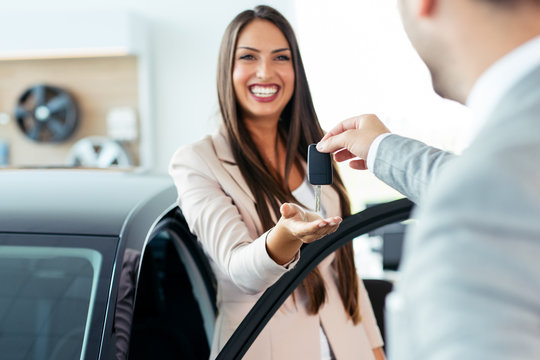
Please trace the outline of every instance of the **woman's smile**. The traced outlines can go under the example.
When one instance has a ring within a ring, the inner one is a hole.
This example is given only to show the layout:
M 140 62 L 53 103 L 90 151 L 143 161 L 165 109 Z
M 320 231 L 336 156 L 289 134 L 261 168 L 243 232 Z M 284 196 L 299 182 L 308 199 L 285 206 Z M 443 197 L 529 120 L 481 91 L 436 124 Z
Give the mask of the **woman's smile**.
M 276 99 L 281 87 L 276 84 L 255 84 L 248 87 L 248 88 L 252 95 L 255 100 L 261 102 L 270 102 Z

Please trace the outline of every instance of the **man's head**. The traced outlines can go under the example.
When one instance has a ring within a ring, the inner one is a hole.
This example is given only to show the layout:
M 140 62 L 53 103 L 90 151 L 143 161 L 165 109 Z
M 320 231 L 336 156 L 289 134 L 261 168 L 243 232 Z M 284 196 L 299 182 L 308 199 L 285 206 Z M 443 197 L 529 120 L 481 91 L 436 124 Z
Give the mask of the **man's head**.
M 433 86 L 436 92 L 443 97 L 464 103 L 474 83 L 483 72 L 498 59 L 525 42 L 540 34 L 540 0 L 398 0 L 404 27 L 413 45 L 426 64 L 431 74 Z

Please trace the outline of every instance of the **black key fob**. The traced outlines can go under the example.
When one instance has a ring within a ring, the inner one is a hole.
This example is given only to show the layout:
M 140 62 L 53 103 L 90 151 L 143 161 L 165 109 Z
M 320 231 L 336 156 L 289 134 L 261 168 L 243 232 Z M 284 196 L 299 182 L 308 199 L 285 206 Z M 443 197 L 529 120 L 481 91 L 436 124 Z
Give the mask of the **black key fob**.
M 323 153 L 319 152 L 316 148 L 316 144 L 311 144 L 308 148 L 308 155 L 307 159 L 308 169 L 308 181 L 313 185 L 329 185 L 333 183 L 333 173 L 331 157 L 330 153 Z

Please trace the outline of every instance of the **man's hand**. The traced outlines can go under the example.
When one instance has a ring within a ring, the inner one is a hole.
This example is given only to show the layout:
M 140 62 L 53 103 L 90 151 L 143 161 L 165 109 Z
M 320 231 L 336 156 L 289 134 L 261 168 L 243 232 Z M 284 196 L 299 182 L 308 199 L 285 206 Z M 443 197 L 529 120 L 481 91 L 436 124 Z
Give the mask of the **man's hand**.
M 327 133 L 317 145 L 317 151 L 329 153 L 334 153 L 334 157 L 336 161 L 340 162 L 352 159 L 348 166 L 355 169 L 366 170 L 367 168 L 366 161 L 369 149 L 372 143 L 379 135 L 390 132 L 377 116 L 372 114 L 367 114 L 354 117 L 343 121 Z

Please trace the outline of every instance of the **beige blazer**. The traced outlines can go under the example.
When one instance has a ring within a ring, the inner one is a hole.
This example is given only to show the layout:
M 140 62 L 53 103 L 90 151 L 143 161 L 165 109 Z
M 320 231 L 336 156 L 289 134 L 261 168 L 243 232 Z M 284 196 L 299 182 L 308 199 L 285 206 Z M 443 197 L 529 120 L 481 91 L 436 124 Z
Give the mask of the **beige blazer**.
M 301 253 L 288 268 L 277 264 L 267 255 L 265 243 L 266 234 L 257 215 L 253 197 L 236 164 L 223 128 L 219 133 L 177 150 L 171 161 L 169 169 L 178 191 L 178 202 L 191 229 L 201 242 L 211 261 L 218 283 L 217 302 L 218 312 L 211 354 L 211 359 L 216 356 L 245 316 L 265 290 L 296 264 Z M 307 297 L 300 288 L 295 291 L 296 303 L 289 297 L 263 330 L 246 354 L 244 359 L 321 359 L 319 325 L 324 329 L 331 347 L 337 359 L 373 359 L 372 349 L 384 345 L 363 283 L 359 282 L 360 307 L 363 321 L 355 327 L 346 315 L 336 285 L 337 274 L 331 265 L 336 255 L 331 254 L 318 266 L 326 283 L 327 301 L 317 315 L 308 315 L 306 308 Z M 324 187 L 321 202 L 328 216 L 340 215 L 338 195 L 332 188 Z

